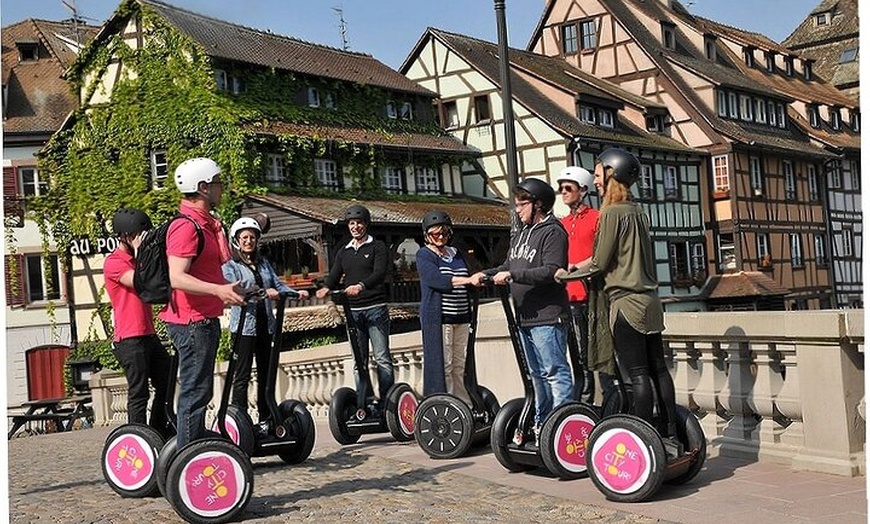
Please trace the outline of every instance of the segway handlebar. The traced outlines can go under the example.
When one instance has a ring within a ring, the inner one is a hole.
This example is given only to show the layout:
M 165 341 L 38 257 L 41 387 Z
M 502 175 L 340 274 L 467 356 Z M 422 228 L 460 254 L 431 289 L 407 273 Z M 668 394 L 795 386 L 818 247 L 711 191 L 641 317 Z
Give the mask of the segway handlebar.
M 598 271 L 591 271 L 587 268 L 583 269 L 579 268 L 575 268 L 575 269 L 565 274 L 556 277 L 556 280 L 560 282 L 567 282 L 581 280 L 586 280 L 590 279 L 601 272 Z

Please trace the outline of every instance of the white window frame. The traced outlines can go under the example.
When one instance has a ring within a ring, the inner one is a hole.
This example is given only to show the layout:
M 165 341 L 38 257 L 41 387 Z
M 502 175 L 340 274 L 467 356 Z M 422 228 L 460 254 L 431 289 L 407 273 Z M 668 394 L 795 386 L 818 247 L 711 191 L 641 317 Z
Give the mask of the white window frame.
M 832 166 L 831 173 L 831 189 L 842 189 L 842 164 L 837 163 Z
M 829 109 L 830 115 L 830 124 L 833 130 L 840 130 L 841 126 L 841 121 L 839 109 L 840 108 L 832 107 Z
M 410 101 L 406 101 L 401 104 L 399 112 L 399 118 L 405 120 L 413 120 L 414 114 L 413 109 L 413 105 Z
M 690 245 L 690 267 L 693 277 L 695 277 L 707 271 L 706 265 L 707 261 L 706 259 L 704 243 L 700 242 L 696 242 L 691 244 Z
M 786 76 L 791 77 L 794 75 L 794 61 L 793 57 L 786 57 L 784 61 L 785 66 L 785 70 Z
M 729 92 L 728 95 L 729 108 L 729 112 L 728 116 L 735 119 L 739 117 L 739 106 L 738 95 L 733 92 Z
M 32 304 L 45 303 L 51 301 L 60 300 L 62 296 L 61 289 L 62 284 L 61 279 L 61 274 L 59 262 L 59 257 L 55 254 L 48 255 L 50 264 L 52 265 L 53 272 L 57 278 L 53 278 L 53 291 L 49 294 L 46 273 L 46 266 L 43 255 L 36 253 L 25 254 L 23 258 L 23 271 L 26 291 L 25 296 L 27 304 Z M 41 288 L 42 292 L 39 297 L 34 296 L 34 290 L 31 281 L 31 269 L 33 264 L 37 264 L 38 268 Z
M 719 116 L 724 117 L 728 117 L 728 97 L 726 92 L 720 89 L 717 94 L 717 100 L 718 104 L 717 111 Z
M 457 101 L 445 101 L 442 106 L 445 120 L 445 128 L 448 129 L 459 127 L 460 123 Z
M 852 257 L 854 254 L 854 234 L 853 230 L 848 228 L 844 228 L 841 235 L 843 248 L 843 253 L 845 257 Z
M 776 68 L 776 52 L 770 51 L 765 54 L 766 63 L 766 67 L 767 71 L 771 73 L 775 72 Z
M 319 184 L 324 187 L 337 189 L 341 187 L 340 175 L 337 163 L 334 160 L 322 158 L 316 158 L 314 161 L 315 174 Z
M 664 198 L 669 199 L 679 199 L 680 194 L 679 173 L 676 166 L 666 165 L 668 166 L 664 166 L 663 175 Z
M 396 102 L 392 100 L 388 100 L 386 104 L 386 114 L 387 118 L 392 119 L 398 119 L 398 112 Z
M 381 171 L 381 184 L 382 188 L 391 193 L 402 193 L 404 190 L 403 182 L 406 175 L 405 167 L 393 166 L 385 166 Z
M 214 74 L 216 85 L 217 91 L 228 91 L 229 84 L 228 81 L 228 77 L 226 71 L 222 69 L 215 69 Z
M 34 197 L 44 195 L 48 192 L 49 188 L 48 181 L 41 179 L 38 167 L 36 166 L 22 166 L 17 168 L 19 186 L 24 197 Z M 32 174 L 32 182 L 24 182 L 25 172 L 28 172 Z
M 711 158 L 711 162 L 713 167 L 713 172 L 714 192 L 730 192 L 730 177 L 728 155 L 718 155 Z
M 793 267 L 803 267 L 804 265 L 803 252 L 801 236 L 799 233 L 790 233 L 790 253 L 791 263 Z
M 769 234 L 765 233 L 756 233 L 756 246 L 758 263 L 760 267 L 766 267 L 763 262 L 765 255 L 771 257 L 770 245 L 770 241 Z
M 772 101 L 767 101 L 767 106 L 768 124 L 774 127 L 778 126 L 777 125 L 776 110 L 776 103 Z
M 671 25 L 663 22 L 661 27 L 662 33 L 662 45 L 667 49 L 672 50 L 676 50 L 676 39 L 675 28 Z
M 778 127 L 782 128 L 786 128 L 786 118 L 785 105 L 782 103 L 777 103 L 777 121 Z
M 760 196 L 764 194 L 764 179 L 762 171 L 761 158 L 756 156 L 750 156 L 749 160 L 750 182 L 755 196 Z
M 860 114 L 856 111 L 850 111 L 850 116 L 851 128 L 853 132 L 860 132 Z
M 655 198 L 655 191 L 654 168 L 652 165 L 642 164 L 641 169 L 641 173 L 640 184 L 638 189 L 640 198 L 645 199 L 649 199 L 651 200 Z
M 820 128 L 820 119 L 819 110 L 818 106 L 814 105 L 809 105 L 807 108 L 808 112 L 808 116 L 809 124 L 814 128 Z
M 162 149 L 157 149 L 150 152 L 151 182 L 152 189 L 162 189 L 167 187 L 166 182 L 169 177 L 168 161 L 167 156 L 167 151 Z
M 415 190 L 417 194 L 441 194 L 441 183 L 439 173 L 435 168 L 422 166 L 414 166 L 415 180 Z
M 812 61 L 808 60 L 803 60 L 803 76 L 806 81 L 812 81 Z
M 284 156 L 280 154 L 266 154 L 266 160 L 265 181 L 267 185 L 280 185 L 284 183 L 286 178 L 286 161 Z
M 756 98 L 755 101 L 755 121 L 762 124 L 767 124 L 766 103 L 764 99 Z
M 308 99 L 308 107 L 320 107 L 321 105 L 320 94 L 318 88 L 314 87 L 308 87 L 307 91 Z
M 580 118 L 581 122 L 594 125 L 596 124 L 596 112 L 594 107 L 581 105 L 580 108 Z
M 614 127 L 614 116 L 612 110 L 608 109 L 599 109 L 598 112 L 599 125 L 603 127 L 612 128 Z
M 740 118 L 745 121 L 753 121 L 753 112 L 752 99 L 750 96 L 741 94 L 740 97 Z
M 814 235 L 814 241 L 815 259 L 817 265 L 824 266 L 828 264 L 828 260 L 827 251 L 825 243 L 825 236 L 820 234 Z
M 817 169 L 815 164 L 808 164 L 807 167 L 808 177 L 809 197 L 811 201 L 815 201 L 819 200 L 819 187 L 818 180 Z
M 795 176 L 793 164 L 791 160 L 783 160 L 782 166 L 785 179 L 785 196 L 787 200 L 794 200 L 797 196 L 796 178 Z
M 743 48 L 743 56 L 745 64 L 749 67 L 754 67 L 755 62 L 754 53 L 754 48 L 748 46 Z
M 715 61 L 717 60 L 716 37 L 711 35 L 705 35 L 704 37 L 705 55 L 708 60 Z
M 721 234 L 717 236 L 717 244 L 719 255 L 719 265 L 721 270 L 736 268 L 736 249 L 732 238 L 731 242 L 727 245 L 723 243 L 722 235 Z

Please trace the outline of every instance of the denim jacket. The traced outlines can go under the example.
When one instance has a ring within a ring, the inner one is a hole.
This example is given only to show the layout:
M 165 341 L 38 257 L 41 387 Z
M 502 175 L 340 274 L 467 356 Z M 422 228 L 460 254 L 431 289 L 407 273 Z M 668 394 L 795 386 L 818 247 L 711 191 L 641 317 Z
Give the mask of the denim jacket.
M 228 282 L 240 281 L 241 287 L 248 288 L 256 285 L 253 271 L 243 263 L 231 259 L 222 266 L 223 275 Z M 279 293 L 294 291 L 280 280 L 269 262 L 264 258 L 259 258 L 258 269 L 262 279 L 264 289 L 275 288 Z M 242 334 L 246 336 L 256 336 L 256 303 L 252 302 L 247 305 L 247 312 Z M 262 299 L 267 301 L 266 313 L 268 321 L 268 330 L 270 334 L 274 334 L 275 320 L 272 301 L 268 299 Z M 242 306 L 232 306 L 230 317 L 230 330 L 233 334 L 237 329 Z

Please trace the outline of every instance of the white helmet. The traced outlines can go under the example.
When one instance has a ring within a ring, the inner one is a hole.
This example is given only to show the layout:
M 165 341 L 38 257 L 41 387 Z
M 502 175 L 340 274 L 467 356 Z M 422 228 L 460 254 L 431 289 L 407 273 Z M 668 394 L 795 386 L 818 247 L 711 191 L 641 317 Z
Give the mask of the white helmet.
M 217 163 L 208 158 L 193 158 L 182 162 L 175 170 L 174 176 L 176 185 L 180 192 L 184 194 L 196 193 L 200 182 L 210 183 L 214 177 L 220 174 L 221 170 Z
M 251 229 L 255 231 L 258 239 L 261 235 L 261 229 L 257 220 L 251 217 L 241 217 L 233 223 L 230 229 L 229 234 L 232 244 L 236 247 L 238 247 L 237 234 L 241 231 L 247 229 Z
M 568 181 L 573 182 L 578 185 L 581 189 L 585 187 L 588 191 L 594 191 L 594 175 L 584 168 L 577 166 L 570 166 L 563 169 L 557 179 L 557 183 L 561 183 L 563 181 Z

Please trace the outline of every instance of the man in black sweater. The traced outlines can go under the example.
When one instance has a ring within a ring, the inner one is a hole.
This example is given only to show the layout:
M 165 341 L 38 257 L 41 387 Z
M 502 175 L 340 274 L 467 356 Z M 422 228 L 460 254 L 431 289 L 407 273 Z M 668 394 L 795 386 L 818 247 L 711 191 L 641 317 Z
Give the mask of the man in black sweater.
M 325 281 L 325 287 L 320 288 L 315 295 L 322 299 L 333 289 L 340 285 L 344 286 L 351 308 L 352 319 L 359 335 L 359 346 L 368 362 L 369 341 L 373 350 L 377 371 L 380 401 L 385 403 L 389 389 L 394 383 L 394 372 L 389 349 L 389 318 L 384 281 L 388 268 L 389 259 L 387 246 L 367 233 L 371 218 L 369 210 L 361 205 L 352 205 L 345 211 L 344 218 L 352 238 L 337 254 L 335 261 Z M 359 370 L 356 370 L 356 387 L 360 391 Z

